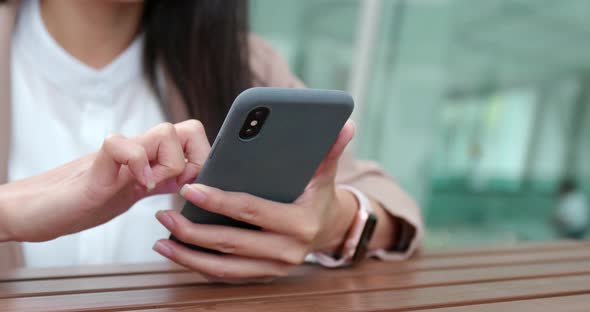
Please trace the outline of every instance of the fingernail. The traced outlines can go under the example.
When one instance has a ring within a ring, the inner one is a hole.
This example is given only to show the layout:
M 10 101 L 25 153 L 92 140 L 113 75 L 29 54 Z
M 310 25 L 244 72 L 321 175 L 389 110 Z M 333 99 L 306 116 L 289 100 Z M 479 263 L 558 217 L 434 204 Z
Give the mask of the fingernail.
M 181 188 L 180 193 L 180 195 L 184 197 L 186 199 L 196 204 L 202 203 L 206 200 L 206 196 L 204 192 L 203 193 L 204 186 L 199 184 L 194 184 L 192 185 L 186 184 Z
M 185 195 L 190 188 L 190 186 L 188 184 L 184 184 L 180 190 L 179 193 L 182 197 L 185 197 Z
M 155 243 L 152 249 L 155 251 L 168 258 L 172 256 L 172 250 L 162 242 L 159 241 Z
M 175 223 L 173 219 L 169 216 L 167 212 L 163 211 L 159 211 L 156 213 L 156 217 L 168 230 L 172 231 L 174 229 L 175 225 Z
M 151 168 L 148 164 L 144 169 L 144 180 L 145 178 L 146 187 L 148 191 L 151 191 L 156 188 L 155 187 L 156 185 L 152 169 Z

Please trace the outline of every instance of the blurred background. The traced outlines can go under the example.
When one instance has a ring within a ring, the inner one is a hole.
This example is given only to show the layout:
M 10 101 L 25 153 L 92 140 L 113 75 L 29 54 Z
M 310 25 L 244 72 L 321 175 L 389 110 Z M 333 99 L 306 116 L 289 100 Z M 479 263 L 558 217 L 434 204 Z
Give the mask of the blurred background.
M 301 0 L 251 0 L 251 21 L 253 30 L 268 40 L 283 53 L 296 73 L 309 87 L 344 89 L 352 92 L 357 103 L 355 117 L 360 129 L 353 149 L 359 157 L 378 161 L 422 206 L 429 233 L 426 242 L 427 248 L 441 248 L 449 246 L 506 245 L 520 241 L 551 240 L 559 237 L 551 221 L 559 204 L 557 193 L 562 180 L 568 178 L 578 181 L 577 194 L 590 193 L 590 62 L 590 1 L 582 0 Z

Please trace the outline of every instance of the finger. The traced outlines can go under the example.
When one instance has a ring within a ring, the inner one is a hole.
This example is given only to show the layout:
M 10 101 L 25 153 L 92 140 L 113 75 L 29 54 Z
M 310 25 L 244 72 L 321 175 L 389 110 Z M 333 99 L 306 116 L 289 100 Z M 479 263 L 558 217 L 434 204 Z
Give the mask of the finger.
M 186 243 L 199 246 L 229 254 L 237 255 L 252 258 L 274 260 L 279 261 L 293 265 L 297 265 L 302 263 L 308 251 L 304 244 L 288 236 L 273 233 L 223 226 L 199 224 L 190 221 L 176 211 L 171 210 L 169 211 L 161 211 L 156 214 L 157 219 L 177 238 Z
M 287 276 L 289 266 L 275 261 L 254 259 L 231 255 L 217 255 L 191 250 L 186 247 L 169 240 L 164 239 L 157 241 L 153 248 L 157 252 L 175 262 L 192 270 L 217 279 L 239 280 L 244 279 L 272 277 Z
M 92 167 L 93 173 L 94 181 L 103 185 L 111 185 L 116 182 L 122 165 L 126 165 L 131 173 L 140 183 L 149 189 L 153 189 L 155 185 L 147 154 L 144 147 L 130 139 L 117 134 L 114 134 L 105 139 L 101 148 L 97 155 Z
M 169 123 L 163 123 L 149 130 L 144 134 L 140 135 L 137 139 L 145 149 L 149 159 L 153 166 L 152 168 L 155 182 L 158 183 L 173 177 L 176 177 L 182 173 L 185 167 L 185 163 L 184 154 L 180 140 L 173 125 Z
M 211 148 L 206 135 L 205 129 L 201 122 L 194 119 L 175 124 L 176 132 L 179 138 L 187 161 L 184 171 L 177 179 L 177 184 L 182 185 L 189 182 L 192 182 L 201 170 L 208 157 Z
M 227 216 L 233 219 L 258 226 L 267 231 L 283 234 L 294 237 L 303 242 L 308 243 L 312 242 L 315 238 L 319 229 L 319 223 L 315 222 L 315 218 L 306 218 L 307 210 L 292 204 L 285 204 L 268 200 L 245 193 L 223 191 L 219 189 L 199 184 L 187 184 L 181 189 L 180 194 L 186 199 L 201 208 L 211 212 Z
M 348 120 L 343 127 L 336 140 L 318 168 L 310 184 L 311 185 L 323 184 L 332 182 L 336 174 L 339 159 L 347 146 L 354 136 L 356 126 L 352 120 Z

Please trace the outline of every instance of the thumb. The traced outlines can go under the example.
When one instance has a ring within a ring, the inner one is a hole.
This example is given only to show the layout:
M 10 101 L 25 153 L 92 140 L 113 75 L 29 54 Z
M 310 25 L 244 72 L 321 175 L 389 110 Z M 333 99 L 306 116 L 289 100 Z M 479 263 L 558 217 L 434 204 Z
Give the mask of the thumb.
M 349 119 L 345 124 L 339 134 L 331 148 L 324 158 L 313 177 L 309 185 L 310 187 L 332 183 L 336 175 L 339 160 L 345 149 L 353 137 L 356 129 L 355 123 Z

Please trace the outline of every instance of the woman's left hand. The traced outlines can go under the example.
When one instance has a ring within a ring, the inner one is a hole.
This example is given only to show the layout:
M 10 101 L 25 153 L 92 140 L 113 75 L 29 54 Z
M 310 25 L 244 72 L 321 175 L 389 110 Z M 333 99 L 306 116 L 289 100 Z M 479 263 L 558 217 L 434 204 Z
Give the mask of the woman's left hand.
M 212 281 L 239 282 L 264 281 L 287 275 L 290 268 L 302 263 L 309 252 L 316 251 L 334 251 L 340 246 L 356 212 L 356 200 L 352 194 L 336 188 L 335 179 L 339 158 L 354 134 L 354 125 L 350 120 L 343 128 L 335 142 L 302 195 L 292 204 L 278 203 L 244 193 L 228 192 L 198 184 L 184 186 L 180 193 L 189 201 L 206 210 L 259 226 L 260 231 L 216 225 L 194 224 L 176 211 L 160 211 L 157 215 L 158 220 L 176 237 L 184 242 L 223 252 L 225 255 L 211 254 L 192 250 L 167 239 L 160 240 L 153 246 L 156 251 L 175 262 L 201 273 Z

